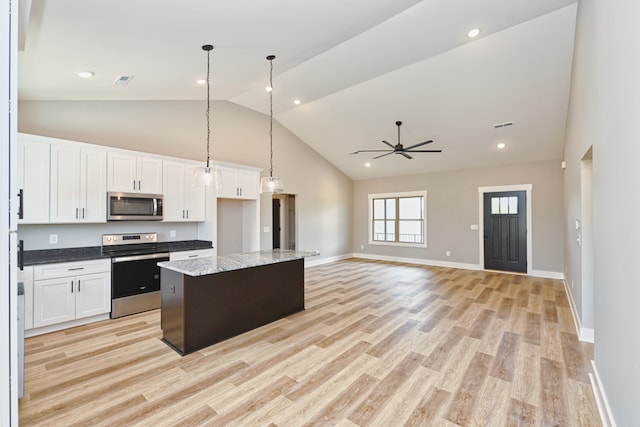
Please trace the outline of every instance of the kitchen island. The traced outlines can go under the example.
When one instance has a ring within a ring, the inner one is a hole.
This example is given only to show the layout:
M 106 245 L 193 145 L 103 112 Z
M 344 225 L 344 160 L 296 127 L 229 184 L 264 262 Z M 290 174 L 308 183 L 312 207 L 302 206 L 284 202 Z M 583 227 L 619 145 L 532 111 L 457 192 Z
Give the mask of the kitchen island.
M 304 310 L 304 258 L 318 253 L 286 250 L 270 250 L 188 260 L 158 262 L 161 269 L 161 326 L 163 333 L 163 341 L 182 355 L 190 353 L 300 311 Z

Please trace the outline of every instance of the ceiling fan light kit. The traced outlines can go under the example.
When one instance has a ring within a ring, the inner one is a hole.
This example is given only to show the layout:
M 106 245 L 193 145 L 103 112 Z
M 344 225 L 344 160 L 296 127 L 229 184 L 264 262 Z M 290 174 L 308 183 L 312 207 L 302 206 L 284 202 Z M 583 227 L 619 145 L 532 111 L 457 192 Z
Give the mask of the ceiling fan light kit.
M 413 157 L 407 153 L 439 153 L 443 150 L 417 150 L 415 149 L 427 144 L 433 143 L 433 140 L 430 140 L 415 144 L 405 148 L 401 143 L 400 134 L 400 127 L 403 123 L 400 121 L 396 121 L 397 131 L 398 134 L 396 146 L 384 140 L 382 142 L 387 145 L 390 149 L 380 150 L 357 150 L 349 154 L 353 155 L 368 152 L 380 152 L 385 153 L 376 156 L 372 159 L 376 159 L 387 156 L 391 154 L 398 154 L 408 159 L 413 159 Z

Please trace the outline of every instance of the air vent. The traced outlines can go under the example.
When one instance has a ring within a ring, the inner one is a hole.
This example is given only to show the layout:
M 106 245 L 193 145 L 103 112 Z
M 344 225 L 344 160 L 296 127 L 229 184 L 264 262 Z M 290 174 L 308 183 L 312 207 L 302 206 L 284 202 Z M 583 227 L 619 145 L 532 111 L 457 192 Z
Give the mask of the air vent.
M 128 85 L 134 77 L 134 76 L 121 75 L 117 77 L 113 84 L 114 85 Z
M 505 122 L 496 124 L 494 124 L 494 128 L 498 129 L 499 128 L 512 126 L 514 122 L 510 121 L 509 122 Z

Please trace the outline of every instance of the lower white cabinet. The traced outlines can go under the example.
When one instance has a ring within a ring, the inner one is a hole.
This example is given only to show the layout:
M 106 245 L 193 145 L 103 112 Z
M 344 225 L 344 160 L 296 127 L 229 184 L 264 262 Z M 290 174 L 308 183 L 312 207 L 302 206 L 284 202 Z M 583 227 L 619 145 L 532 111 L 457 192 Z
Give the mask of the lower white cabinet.
M 25 330 L 32 329 L 33 327 L 33 266 L 28 266 L 18 271 L 17 276 L 18 281 L 23 283 L 24 290 L 25 312 L 25 325 L 24 323 Z
M 35 328 L 89 317 L 110 312 L 111 305 L 111 264 L 110 259 L 40 265 L 34 267 L 33 298 L 33 324 Z
M 216 255 L 214 247 L 208 249 L 194 250 L 175 252 L 171 252 L 169 255 L 171 261 L 183 260 L 188 259 L 194 259 L 206 257 L 212 257 Z

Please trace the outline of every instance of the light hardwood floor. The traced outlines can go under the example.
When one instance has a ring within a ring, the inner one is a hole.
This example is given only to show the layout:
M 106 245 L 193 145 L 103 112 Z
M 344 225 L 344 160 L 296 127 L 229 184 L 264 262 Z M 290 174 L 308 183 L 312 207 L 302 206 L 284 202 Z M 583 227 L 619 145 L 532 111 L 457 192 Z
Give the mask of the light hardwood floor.
M 306 310 L 253 331 L 182 357 L 161 342 L 160 315 L 158 310 L 26 339 L 25 397 L 20 401 L 20 424 L 62 426 L 229 426 L 356 426 L 507 426 L 601 426 L 588 378 L 593 348 L 577 339 L 566 295 L 560 281 L 515 275 L 352 259 L 306 269 Z

